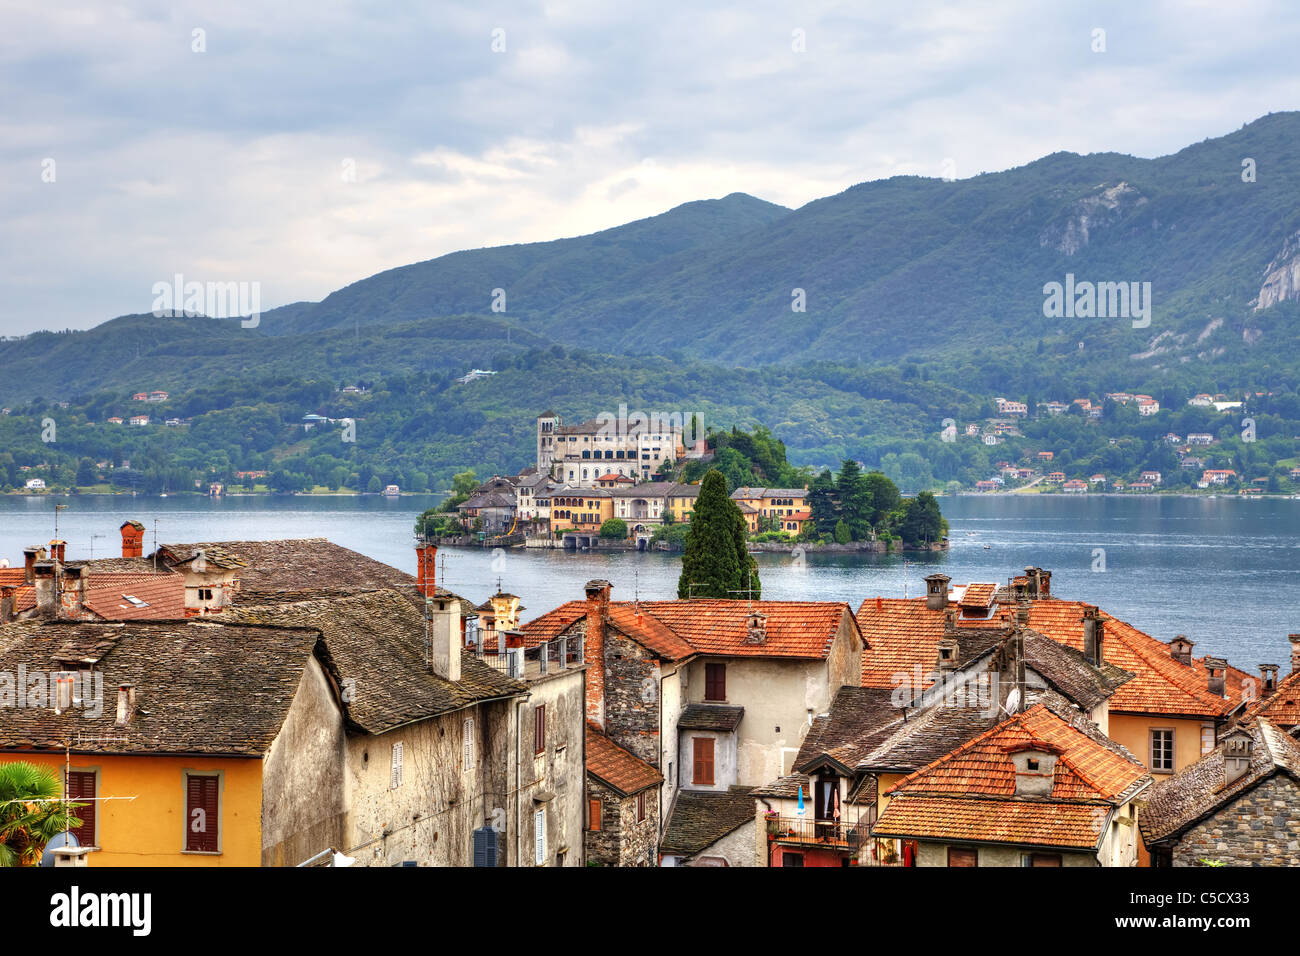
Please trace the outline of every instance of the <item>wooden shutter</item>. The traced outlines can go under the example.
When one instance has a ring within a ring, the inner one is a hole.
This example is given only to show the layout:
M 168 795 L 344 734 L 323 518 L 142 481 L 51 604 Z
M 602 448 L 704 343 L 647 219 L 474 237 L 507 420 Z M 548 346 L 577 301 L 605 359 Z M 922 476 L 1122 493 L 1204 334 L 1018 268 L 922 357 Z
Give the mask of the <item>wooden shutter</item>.
M 602 803 L 600 799 L 588 799 L 588 829 L 592 831 L 600 831 L 602 828 Z
M 545 705 L 538 705 L 534 710 L 535 720 L 535 724 L 534 728 L 535 732 L 534 738 L 535 754 L 540 754 L 544 753 L 546 736 L 545 731 Z
M 709 701 L 726 701 L 726 666 L 722 663 L 707 663 L 705 667 L 705 699 Z
M 403 778 L 403 742 L 397 742 L 392 745 L 390 785 L 393 790 L 401 786 Z
M 545 809 L 537 809 L 534 814 L 535 828 L 535 864 L 540 865 L 545 863 L 547 854 L 546 849 L 546 828 Z
M 947 853 L 949 867 L 978 867 L 978 850 L 967 848 L 949 847 Z
M 465 771 L 474 769 L 475 751 L 475 742 L 474 737 L 475 723 L 473 717 L 465 719 L 463 726 L 463 758 Z
M 187 775 L 186 822 L 186 851 L 216 852 L 220 849 L 219 831 L 220 826 L 219 811 L 219 777 L 212 775 Z
M 490 827 L 482 827 L 473 831 L 473 867 L 496 867 L 498 858 L 498 833 Z
M 96 828 L 97 804 L 94 800 L 96 796 L 96 774 L 92 771 L 69 771 L 66 794 L 70 802 L 85 801 L 85 805 L 72 811 L 72 814 L 84 820 L 82 826 L 70 831 L 75 835 L 80 846 L 95 846 L 97 838 Z
M 693 741 L 693 783 L 697 785 L 714 785 L 714 738 L 702 737 L 695 737 Z
M 1031 854 L 1030 863 L 1030 867 L 1062 867 L 1062 857 L 1058 854 L 1046 854 L 1037 853 Z
M 636 815 L 637 822 L 643 822 L 646 818 L 646 792 L 642 791 L 637 797 Z

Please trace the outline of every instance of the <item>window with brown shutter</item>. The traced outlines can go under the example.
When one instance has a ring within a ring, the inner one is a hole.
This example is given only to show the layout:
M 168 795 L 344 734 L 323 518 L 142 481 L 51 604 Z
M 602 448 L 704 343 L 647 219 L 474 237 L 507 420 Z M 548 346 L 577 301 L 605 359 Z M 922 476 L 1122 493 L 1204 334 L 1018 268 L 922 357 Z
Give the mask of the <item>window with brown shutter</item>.
M 588 799 L 588 829 L 592 831 L 600 831 L 602 828 L 602 803 L 600 799 Z
M 637 795 L 636 816 L 637 822 L 643 822 L 646 818 L 646 814 L 647 794 L 645 790 Z
M 705 667 L 705 701 L 726 701 L 726 665 L 722 663 L 707 663 Z
M 539 755 L 545 753 L 545 705 L 537 705 L 534 710 L 535 719 L 534 724 L 534 740 L 535 754 Z
M 1029 867 L 1062 867 L 1062 858 L 1060 854 L 1048 854 L 1037 853 L 1030 854 Z
M 84 802 L 84 806 L 72 810 L 73 815 L 82 819 L 82 826 L 70 831 L 75 835 L 80 846 L 97 846 L 96 819 L 96 775 L 94 771 L 69 771 L 66 792 L 69 802 Z
M 191 852 L 220 852 L 219 789 L 219 776 L 213 775 L 186 774 L 186 833 L 185 850 Z
M 710 786 L 714 784 L 714 739 L 707 737 L 695 737 L 693 741 L 693 784 L 698 785 Z
M 978 867 L 978 851 L 970 848 L 949 847 L 947 853 L 949 867 Z

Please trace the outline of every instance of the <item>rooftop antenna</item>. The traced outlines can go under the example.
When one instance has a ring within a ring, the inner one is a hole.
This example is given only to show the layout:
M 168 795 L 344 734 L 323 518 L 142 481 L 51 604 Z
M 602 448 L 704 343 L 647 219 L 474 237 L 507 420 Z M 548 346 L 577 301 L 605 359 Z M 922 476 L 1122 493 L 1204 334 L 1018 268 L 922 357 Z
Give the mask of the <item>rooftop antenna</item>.
M 95 539 L 107 537 L 103 534 L 92 534 L 90 540 L 90 559 L 93 560 L 94 556 L 93 552 L 94 550 L 94 543 Z
M 157 573 L 158 565 L 158 549 L 157 530 L 158 520 L 155 516 L 153 523 L 153 565 L 154 573 Z

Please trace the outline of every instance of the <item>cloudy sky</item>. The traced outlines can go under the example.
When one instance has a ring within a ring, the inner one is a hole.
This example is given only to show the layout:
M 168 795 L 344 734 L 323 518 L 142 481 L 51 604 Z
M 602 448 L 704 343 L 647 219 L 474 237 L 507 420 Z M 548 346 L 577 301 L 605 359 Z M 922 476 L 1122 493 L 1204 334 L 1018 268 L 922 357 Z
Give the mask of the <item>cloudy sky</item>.
M 668 0 L 647 4 L 604 2 L 333 3 L 326 1 L 56 3 L 0 2 L 0 334 L 94 325 L 118 314 L 150 311 L 153 284 L 181 273 L 186 280 L 259 282 L 263 308 L 323 295 L 374 272 L 461 249 L 583 234 L 664 211 L 683 202 L 741 191 L 793 207 L 866 180 L 902 173 L 963 176 L 1016 166 L 1057 150 L 1162 155 L 1300 103 L 1300 16 L 1288 2 L 1071 3 L 772 3 L 756 0 L 728 7 Z

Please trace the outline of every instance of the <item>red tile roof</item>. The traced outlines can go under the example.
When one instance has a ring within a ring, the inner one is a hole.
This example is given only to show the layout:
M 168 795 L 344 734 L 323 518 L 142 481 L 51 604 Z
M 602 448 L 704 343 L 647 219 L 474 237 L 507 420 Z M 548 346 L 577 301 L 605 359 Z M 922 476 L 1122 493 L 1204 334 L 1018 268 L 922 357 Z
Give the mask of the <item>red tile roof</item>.
M 0 586 L 11 587 L 19 587 L 25 583 L 25 567 L 19 567 L 17 568 L 0 568 Z
M 891 678 L 898 673 L 911 675 L 918 663 L 926 676 L 934 667 L 938 659 L 938 644 L 944 633 L 945 611 L 927 609 L 925 598 L 909 599 L 876 598 L 864 601 L 858 611 L 856 618 L 868 648 L 863 652 L 862 685 L 872 687 L 892 687 L 898 684 Z M 996 613 L 992 618 L 980 620 L 961 619 L 961 627 L 1001 627 L 1004 623 Z
M 655 768 L 614 743 L 596 728 L 588 725 L 586 731 L 586 771 L 626 797 L 662 783 L 664 778 Z
M 519 629 L 523 633 L 525 647 L 534 647 L 558 637 L 576 621 L 584 617 L 586 613 L 586 601 L 576 600 L 566 603 L 522 625 Z
M 878 835 L 925 839 L 994 842 L 1093 849 L 1099 844 L 1112 808 L 1128 800 L 1150 779 L 1145 768 L 1039 704 L 1006 720 L 899 782 L 889 792 L 892 798 L 872 831 Z M 1015 796 L 1015 769 L 1011 755 L 1027 746 L 1058 754 L 1051 795 L 1028 798 Z
M 122 574 L 104 573 L 91 575 L 87 581 L 84 605 L 90 611 L 107 621 L 144 620 L 177 620 L 186 617 L 184 577 L 178 573 L 156 575 L 127 573 Z M 127 600 L 128 596 L 137 599 L 141 605 Z
M 1300 723 L 1300 670 L 1293 670 L 1287 677 L 1278 682 L 1275 692 L 1261 699 L 1249 710 L 1250 717 L 1263 716 L 1276 725 L 1288 730 Z

